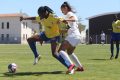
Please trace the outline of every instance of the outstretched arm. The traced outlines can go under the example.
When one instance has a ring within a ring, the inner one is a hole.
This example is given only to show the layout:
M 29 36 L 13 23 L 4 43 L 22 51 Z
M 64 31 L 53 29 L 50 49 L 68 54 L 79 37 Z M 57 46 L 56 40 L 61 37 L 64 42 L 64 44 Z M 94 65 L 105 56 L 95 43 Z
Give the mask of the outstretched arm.
M 20 17 L 20 21 L 25 20 L 35 20 L 37 18 L 35 17 Z
M 68 17 L 70 18 L 65 21 L 75 22 L 76 21 L 74 16 L 70 16 L 72 17 Z

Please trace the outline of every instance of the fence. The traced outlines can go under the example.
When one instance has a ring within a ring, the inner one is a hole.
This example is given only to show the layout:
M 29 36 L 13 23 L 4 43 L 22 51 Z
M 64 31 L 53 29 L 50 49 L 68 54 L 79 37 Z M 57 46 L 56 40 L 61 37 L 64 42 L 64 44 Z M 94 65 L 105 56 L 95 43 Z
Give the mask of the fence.
M 93 35 L 89 36 L 89 42 L 90 42 L 92 41 L 93 44 L 100 44 L 101 43 L 101 39 L 100 35 Z M 109 44 L 110 43 L 110 39 L 111 35 L 107 35 L 105 36 L 106 40 L 105 38 L 105 44 Z M 90 36 L 91 38 L 91 41 L 90 40 Z
M 11 43 L 9 44 L 15 43 L 16 44 L 21 43 L 21 38 L 19 37 L 15 37 L 5 38 L 1 38 L 0 36 L 0 44 L 7 44 Z

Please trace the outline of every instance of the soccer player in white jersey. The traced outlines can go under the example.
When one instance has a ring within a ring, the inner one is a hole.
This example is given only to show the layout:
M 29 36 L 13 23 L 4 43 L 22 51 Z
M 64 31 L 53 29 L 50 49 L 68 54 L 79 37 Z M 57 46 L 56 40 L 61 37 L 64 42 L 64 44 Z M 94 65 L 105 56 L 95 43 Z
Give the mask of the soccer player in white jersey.
M 105 41 L 105 34 L 102 30 L 100 37 L 101 35 L 101 44 L 104 45 Z
M 62 53 L 68 53 L 70 57 L 73 61 L 75 64 L 76 65 L 71 66 L 73 69 L 73 67 L 77 67 L 76 71 L 84 71 L 83 67 L 77 57 L 74 53 L 74 51 L 77 45 L 80 43 L 81 35 L 79 31 L 78 24 L 78 20 L 71 7 L 67 2 L 64 2 L 61 6 L 61 10 L 64 15 L 65 15 L 64 21 L 67 25 L 68 23 L 69 29 L 65 31 L 67 31 L 67 35 L 65 39 L 61 45 L 58 52 L 61 54 Z M 72 72 L 69 72 L 69 70 L 66 72 L 72 74 L 74 73 L 74 68 L 73 70 Z M 68 52 L 65 52 L 66 51 Z

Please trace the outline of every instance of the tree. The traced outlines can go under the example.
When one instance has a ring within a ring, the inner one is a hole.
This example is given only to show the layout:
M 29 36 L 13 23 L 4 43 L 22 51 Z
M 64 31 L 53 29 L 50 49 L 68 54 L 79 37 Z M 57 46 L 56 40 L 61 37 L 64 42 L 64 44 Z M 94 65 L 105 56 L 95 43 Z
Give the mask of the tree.
M 80 31 L 80 32 L 84 31 L 86 26 L 81 23 L 78 23 L 78 27 Z
M 80 32 L 84 31 L 86 27 L 86 26 L 81 23 L 82 19 L 81 21 L 81 18 L 78 18 L 78 25 Z

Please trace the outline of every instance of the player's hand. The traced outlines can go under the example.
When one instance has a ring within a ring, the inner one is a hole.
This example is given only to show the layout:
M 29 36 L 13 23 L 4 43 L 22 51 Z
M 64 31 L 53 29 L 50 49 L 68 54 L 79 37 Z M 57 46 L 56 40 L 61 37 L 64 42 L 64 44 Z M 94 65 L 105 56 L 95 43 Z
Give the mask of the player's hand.
M 61 21 L 64 22 L 66 24 L 67 24 L 69 23 L 65 20 Z
M 43 42 L 44 41 L 39 41 L 42 47 Z
M 23 19 L 23 17 L 20 17 L 20 21 L 24 20 Z
M 57 21 L 57 24 L 60 24 L 61 22 L 62 21 Z

